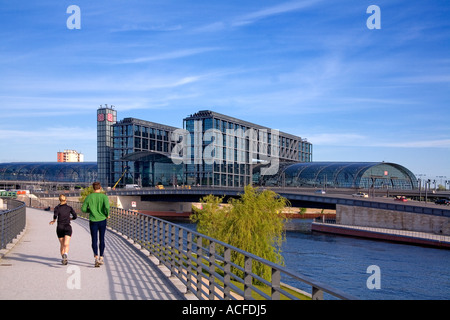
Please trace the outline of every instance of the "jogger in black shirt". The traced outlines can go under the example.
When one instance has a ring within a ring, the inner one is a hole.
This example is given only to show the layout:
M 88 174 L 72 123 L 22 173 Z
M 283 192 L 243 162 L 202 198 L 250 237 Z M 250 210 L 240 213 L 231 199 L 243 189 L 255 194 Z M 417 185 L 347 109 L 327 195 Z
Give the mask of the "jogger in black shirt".
M 68 261 L 68 255 L 70 242 L 72 234 L 72 228 L 69 221 L 77 219 L 77 215 L 73 208 L 66 203 L 66 197 L 62 193 L 59 197 L 60 203 L 59 205 L 55 207 L 54 212 L 53 220 L 48 224 L 53 225 L 57 220 L 57 226 L 56 230 L 58 238 L 60 242 L 60 251 L 62 258 L 62 264 L 66 265 Z

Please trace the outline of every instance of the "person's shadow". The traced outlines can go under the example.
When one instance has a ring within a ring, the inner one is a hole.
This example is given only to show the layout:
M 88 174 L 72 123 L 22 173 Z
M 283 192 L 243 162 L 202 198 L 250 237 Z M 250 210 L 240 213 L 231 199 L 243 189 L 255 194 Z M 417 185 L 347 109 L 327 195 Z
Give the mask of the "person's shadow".
M 13 256 L 8 256 L 3 258 L 4 261 L 8 260 L 9 261 L 17 261 L 29 263 L 35 263 L 44 265 L 55 268 L 67 267 L 61 263 L 61 259 L 58 259 L 53 257 L 49 257 L 19 253 L 18 253 Z M 92 263 L 88 263 L 84 261 L 69 260 L 69 264 L 72 265 L 87 267 L 94 267 Z

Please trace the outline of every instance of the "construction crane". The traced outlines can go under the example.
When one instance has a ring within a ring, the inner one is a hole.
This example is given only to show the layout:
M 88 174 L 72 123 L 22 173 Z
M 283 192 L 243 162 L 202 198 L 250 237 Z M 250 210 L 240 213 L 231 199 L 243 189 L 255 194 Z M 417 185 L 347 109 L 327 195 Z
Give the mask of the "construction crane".
M 116 187 L 123 177 L 127 171 L 129 167 L 127 166 L 126 166 L 124 171 L 123 172 L 121 176 L 117 181 L 113 187 L 112 189 L 115 190 Z

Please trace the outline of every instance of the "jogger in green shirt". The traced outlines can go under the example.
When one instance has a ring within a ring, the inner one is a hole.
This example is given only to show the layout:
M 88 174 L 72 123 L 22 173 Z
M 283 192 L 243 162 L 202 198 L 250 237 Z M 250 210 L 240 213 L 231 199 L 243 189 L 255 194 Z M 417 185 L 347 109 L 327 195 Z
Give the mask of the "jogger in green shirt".
M 81 210 L 86 213 L 89 213 L 89 224 L 91 233 L 92 245 L 95 261 L 95 267 L 98 267 L 103 264 L 103 256 L 105 248 L 105 237 L 107 221 L 109 214 L 110 207 L 108 198 L 105 194 L 101 193 L 101 186 L 99 182 L 94 182 L 93 185 L 94 193 L 89 194 L 86 198 L 82 206 Z M 100 249 L 100 258 L 98 252 Z

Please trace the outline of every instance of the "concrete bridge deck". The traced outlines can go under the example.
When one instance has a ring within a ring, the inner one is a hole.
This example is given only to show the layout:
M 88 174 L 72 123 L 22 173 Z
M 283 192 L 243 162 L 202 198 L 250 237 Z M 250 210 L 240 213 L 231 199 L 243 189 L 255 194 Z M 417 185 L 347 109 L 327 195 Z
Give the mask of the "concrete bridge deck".
M 27 208 L 27 223 L 26 228 L 20 239 L 0 260 L 0 299 L 5 300 L 27 299 L 38 300 L 50 299 L 113 300 L 141 299 L 154 300 L 185 300 L 186 296 L 167 278 L 163 271 L 146 256 L 126 240 L 114 232 L 107 230 L 106 237 L 105 264 L 98 268 L 94 268 L 94 260 L 92 251 L 88 221 L 80 218 L 72 222 L 73 233 L 70 248 L 68 265 L 62 265 L 59 250 L 59 242 L 56 235 L 56 225 L 49 226 L 53 213 L 37 209 Z

